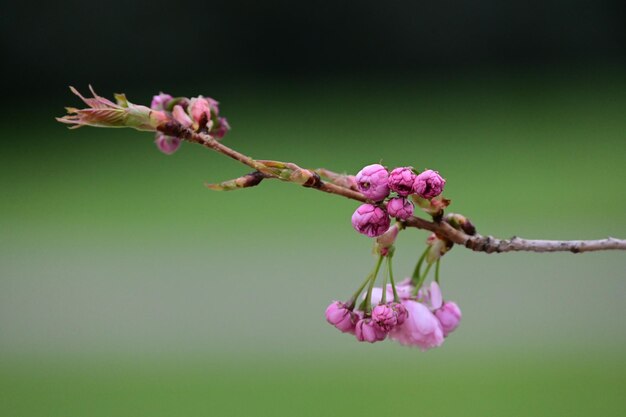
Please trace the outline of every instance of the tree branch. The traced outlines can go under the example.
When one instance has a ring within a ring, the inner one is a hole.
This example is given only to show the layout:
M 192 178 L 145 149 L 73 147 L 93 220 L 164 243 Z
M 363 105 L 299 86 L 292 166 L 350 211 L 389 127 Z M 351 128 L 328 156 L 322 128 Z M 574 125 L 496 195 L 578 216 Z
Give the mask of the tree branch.
M 314 170 L 303 169 L 292 163 L 287 163 L 276 161 L 262 161 L 253 159 L 222 144 L 208 134 L 198 133 L 186 128 L 175 122 L 168 122 L 157 129 L 168 135 L 178 137 L 190 142 L 199 144 L 231 158 L 258 171 L 264 178 L 281 180 L 287 182 L 291 182 L 331 194 L 339 195 L 356 201 L 373 203 L 351 187 L 349 176 L 340 174 L 321 168 Z M 568 241 L 552 240 L 533 240 L 520 238 L 515 236 L 509 239 L 501 239 L 477 234 L 471 235 L 453 227 L 444 221 L 430 221 L 414 216 L 401 223 L 406 227 L 411 227 L 429 231 L 456 244 L 463 246 L 477 252 L 498 253 L 521 251 L 536 252 L 568 252 L 577 253 L 606 250 L 626 250 L 626 240 L 609 237 L 605 239 L 595 240 L 572 240 Z M 322 180 L 320 175 L 329 178 L 330 182 Z M 283 175 L 284 171 L 292 175 Z

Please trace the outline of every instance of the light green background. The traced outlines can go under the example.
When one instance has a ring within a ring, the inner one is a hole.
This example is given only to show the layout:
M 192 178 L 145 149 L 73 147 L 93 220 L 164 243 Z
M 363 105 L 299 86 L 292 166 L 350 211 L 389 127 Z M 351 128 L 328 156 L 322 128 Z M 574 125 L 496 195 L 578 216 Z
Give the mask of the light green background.
M 330 300 L 348 297 L 372 266 L 371 241 L 353 232 L 349 219 L 357 203 L 291 185 L 268 181 L 256 188 L 221 194 L 203 188 L 203 181 L 217 182 L 246 173 L 247 168 L 188 143 L 170 158 L 155 151 L 150 134 L 129 131 L 85 129 L 69 132 L 51 119 L 63 109 L 52 102 L 33 114 L 16 113 L 2 119 L 3 145 L 0 164 L 0 416 L 295 416 L 401 414 L 427 416 L 621 416 L 626 414 L 626 306 L 626 257 L 625 253 L 484 255 L 456 248 L 442 260 L 443 295 L 459 303 L 464 313 L 462 325 L 440 349 L 425 353 L 390 343 L 362 345 L 324 323 L 323 312 Z M 371 162 L 438 169 L 447 179 L 446 196 L 454 200 L 450 210 L 469 215 L 481 233 L 503 237 L 576 238 L 626 237 L 626 83 L 621 73 L 562 78 L 555 76 L 468 77 L 464 80 L 399 80 L 382 84 L 363 80 L 235 86 L 218 96 L 233 128 L 225 143 L 257 158 L 292 161 L 304 166 L 354 171 Z M 410 273 L 427 233 L 411 230 L 399 237 L 395 268 L 399 276 Z M 131 100 L 149 101 L 148 93 L 127 91 Z M 206 85 L 194 91 L 210 95 L 214 86 Z M 68 92 L 61 104 L 77 105 Z

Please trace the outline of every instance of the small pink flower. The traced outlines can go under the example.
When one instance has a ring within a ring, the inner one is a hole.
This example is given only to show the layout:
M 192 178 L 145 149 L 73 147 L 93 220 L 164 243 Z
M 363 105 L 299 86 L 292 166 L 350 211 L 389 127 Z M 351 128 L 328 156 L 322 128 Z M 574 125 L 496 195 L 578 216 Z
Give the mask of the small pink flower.
M 387 211 L 389 214 L 391 216 L 401 220 L 406 220 L 411 217 L 414 213 L 414 207 L 412 203 L 407 199 L 402 197 L 391 198 L 387 203 Z
M 179 123 L 183 126 L 187 128 L 192 126 L 193 122 L 191 118 L 190 118 L 182 107 L 181 105 L 176 105 L 173 107 L 172 114 L 173 118 Z
M 388 172 L 386 168 L 379 164 L 373 164 L 365 167 L 357 173 L 356 180 L 359 191 L 367 198 L 374 201 L 382 201 L 389 195 L 388 178 Z
M 390 218 L 384 210 L 371 204 L 363 204 L 357 208 L 357 209 L 352 216 L 352 224 L 355 230 L 362 234 L 366 235 L 369 237 L 376 237 L 382 235 L 389 229 L 390 223 Z
M 416 176 L 413 186 L 413 192 L 423 198 L 428 199 L 434 198 L 442 193 L 445 185 L 446 180 L 441 177 L 437 171 L 427 170 Z
M 397 341 L 403 345 L 416 346 L 423 350 L 427 350 L 441 345 L 444 341 L 443 330 L 439 321 L 428 307 L 416 301 L 410 300 L 406 300 L 402 302 L 408 313 L 408 316 L 405 322 L 401 325 L 395 327 L 389 334 L 392 339 Z
M 446 301 L 441 308 L 435 311 L 435 315 L 439 321 L 443 330 L 445 336 L 446 336 L 456 329 L 460 323 L 462 316 L 461 311 L 457 304 L 453 302 Z
M 345 333 L 353 333 L 355 326 L 355 318 L 352 312 L 347 307 L 343 302 L 335 301 L 327 307 L 325 314 L 327 321 L 341 331 Z
M 375 323 L 382 330 L 388 332 L 394 327 L 395 327 L 398 321 L 396 312 L 390 305 L 384 304 L 380 304 L 375 307 L 372 311 L 372 319 Z
M 153 96 L 153 98 L 151 104 L 151 109 L 156 110 L 164 110 L 166 109 L 168 104 L 173 98 L 171 95 L 161 92 L 157 95 Z
M 180 146 L 181 142 L 181 139 L 176 137 L 168 136 L 160 132 L 157 132 L 155 140 L 155 143 L 158 149 L 165 154 L 169 155 L 174 153 Z
M 372 319 L 366 318 L 359 320 L 356 324 L 355 331 L 355 335 L 358 341 L 372 343 L 383 340 L 387 337 L 387 332 L 383 331 Z
M 393 169 L 389 175 L 388 182 L 389 188 L 394 191 L 400 196 L 406 197 L 413 192 L 413 186 L 416 176 L 413 171 L 411 167 L 401 167 Z

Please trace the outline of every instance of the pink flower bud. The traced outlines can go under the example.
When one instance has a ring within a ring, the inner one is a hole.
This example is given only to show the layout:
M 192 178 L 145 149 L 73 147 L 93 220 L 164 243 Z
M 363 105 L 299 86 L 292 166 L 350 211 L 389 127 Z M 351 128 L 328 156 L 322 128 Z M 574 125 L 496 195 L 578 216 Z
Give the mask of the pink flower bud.
M 189 103 L 188 111 L 194 123 L 194 129 L 198 130 L 207 126 L 210 128 L 212 126 L 211 109 L 210 102 L 202 96 L 190 99 L 190 105 Z
M 160 92 L 158 95 L 153 96 L 153 98 L 151 104 L 151 109 L 156 110 L 164 110 L 166 109 L 168 104 L 173 98 L 171 95 Z
M 387 332 L 379 328 L 379 326 L 371 319 L 368 318 L 359 320 L 356 324 L 355 331 L 355 335 L 358 341 L 372 343 L 383 340 L 387 337 Z
M 372 311 L 372 319 L 378 327 L 382 330 L 387 332 L 397 325 L 397 316 L 396 312 L 390 305 L 386 304 L 382 304 L 375 307 Z
M 214 137 L 218 139 L 222 139 L 231 128 L 226 118 L 220 116 L 217 120 L 217 124 L 212 128 L 211 133 Z
M 160 132 L 156 133 L 155 143 L 158 149 L 165 154 L 169 155 L 175 152 L 179 147 L 181 143 L 181 139 L 176 137 L 168 136 Z
M 423 350 L 427 350 L 431 348 L 440 346 L 444 341 L 444 337 L 443 330 L 439 321 L 427 306 L 413 300 L 406 300 L 401 302 L 408 312 L 408 316 L 403 324 L 397 326 L 389 332 L 389 337 L 404 345 L 416 346 Z
M 413 186 L 416 176 L 410 167 L 400 167 L 392 170 L 389 175 L 388 182 L 389 187 L 391 191 L 395 191 L 400 196 L 406 197 L 413 192 Z
M 457 304 L 453 302 L 445 302 L 441 308 L 435 311 L 435 315 L 439 321 L 443 330 L 445 336 L 446 336 L 456 329 L 460 323 L 462 316 L 461 311 Z
M 335 301 L 327 307 L 325 314 L 327 321 L 341 331 L 345 333 L 353 333 L 355 326 L 355 318 L 353 315 L 352 310 L 351 312 L 343 302 Z
M 355 230 L 362 234 L 366 235 L 369 237 L 376 237 L 381 235 L 389 229 L 390 223 L 390 218 L 384 210 L 371 204 L 363 204 L 357 208 L 357 209 L 352 216 L 352 224 Z
M 413 192 L 426 199 L 431 199 L 441 194 L 444 188 L 446 180 L 441 177 L 437 171 L 427 170 L 416 176 L 413 186 Z
M 209 97 L 205 97 L 206 100 L 208 101 L 211 108 L 212 113 L 216 116 L 219 114 L 219 102 L 214 99 Z
M 400 303 L 394 303 L 396 302 L 392 303 L 391 304 L 391 308 L 392 307 L 396 315 L 397 325 L 401 325 L 405 322 L 408 317 L 408 312 L 404 305 Z
M 183 126 L 187 128 L 191 126 L 192 126 L 193 122 L 191 118 L 190 118 L 182 107 L 181 105 L 176 105 L 173 107 L 172 114 L 173 118 L 179 123 Z
M 405 198 L 401 197 L 391 198 L 387 203 L 387 211 L 389 214 L 391 216 L 401 220 L 406 220 L 411 217 L 414 213 L 414 206 L 410 201 Z
M 357 173 L 356 180 L 359 191 L 367 198 L 374 201 L 382 201 L 389 195 L 388 178 L 388 173 L 386 168 L 379 164 L 373 164 L 365 167 Z

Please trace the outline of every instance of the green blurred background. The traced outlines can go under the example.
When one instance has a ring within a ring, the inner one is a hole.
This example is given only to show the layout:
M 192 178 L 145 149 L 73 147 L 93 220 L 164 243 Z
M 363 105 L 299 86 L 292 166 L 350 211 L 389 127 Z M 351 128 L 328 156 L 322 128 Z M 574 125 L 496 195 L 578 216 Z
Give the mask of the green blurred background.
M 456 248 L 442 260 L 443 295 L 458 302 L 464 313 L 462 325 L 441 348 L 424 353 L 389 342 L 364 345 L 326 325 L 323 312 L 330 300 L 348 297 L 372 267 L 371 241 L 353 232 L 349 219 L 356 203 L 287 184 L 269 181 L 256 188 L 228 193 L 211 192 L 202 185 L 246 174 L 247 168 L 198 146 L 186 144 L 173 156 L 162 155 L 153 147 L 151 134 L 124 130 L 66 129 L 52 119 L 78 102 L 64 86 L 91 81 L 102 95 L 125 90 L 133 102 L 147 103 L 160 88 L 175 94 L 206 94 L 219 99 L 233 129 L 224 142 L 251 156 L 352 172 L 371 162 L 438 169 L 447 179 L 446 196 L 453 200 L 451 210 L 468 215 L 482 234 L 560 239 L 626 237 L 626 80 L 622 54 L 603 48 L 602 23 L 594 22 L 596 49 L 582 42 L 574 64 L 558 51 L 570 51 L 566 34 L 555 48 L 556 64 L 524 48 L 528 29 L 520 27 L 515 65 L 497 55 L 479 64 L 458 66 L 459 49 L 437 48 L 437 35 L 414 36 L 416 40 L 450 59 L 426 67 L 354 70 L 346 58 L 316 76 L 293 69 L 277 75 L 256 75 L 254 66 L 229 75 L 203 77 L 197 67 L 189 77 L 172 78 L 170 68 L 154 67 L 145 80 L 70 60 L 75 51 L 59 49 L 50 73 L 14 81 L 23 94 L 13 93 L 0 121 L 3 134 L 0 165 L 0 416 L 289 416 L 414 414 L 424 416 L 622 416 L 626 414 L 626 257 L 625 253 L 484 255 Z M 412 230 L 400 235 L 395 261 L 397 275 L 409 274 L 428 234 Z M 104 60 L 113 61 L 120 38 L 112 45 L 96 44 Z M 229 44 L 233 61 L 246 53 L 241 36 Z M 35 56 L 26 43 L 12 46 L 16 59 Z M 280 59 L 306 63 L 297 51 L 288 50 Z M 37 26 L 51 37 L 69 29 Z M 613 40 L 619 47 L 626 38 L 620 28 Z M 326 38 L 306 45 L 323 49 Z M 136 50 L 135 56 L 151 63 L 148 55 Z M 584 22 L 586 9 L 578 7 L 578 19 Z M 268 57 L 260 71 L 273 69 Z M 412 39 L 404 31 L 399 36 L 408 44 Z M 144 43 L 152 38 L 134 33 Z M 292 20 L 283 23 L 294 32 Z

